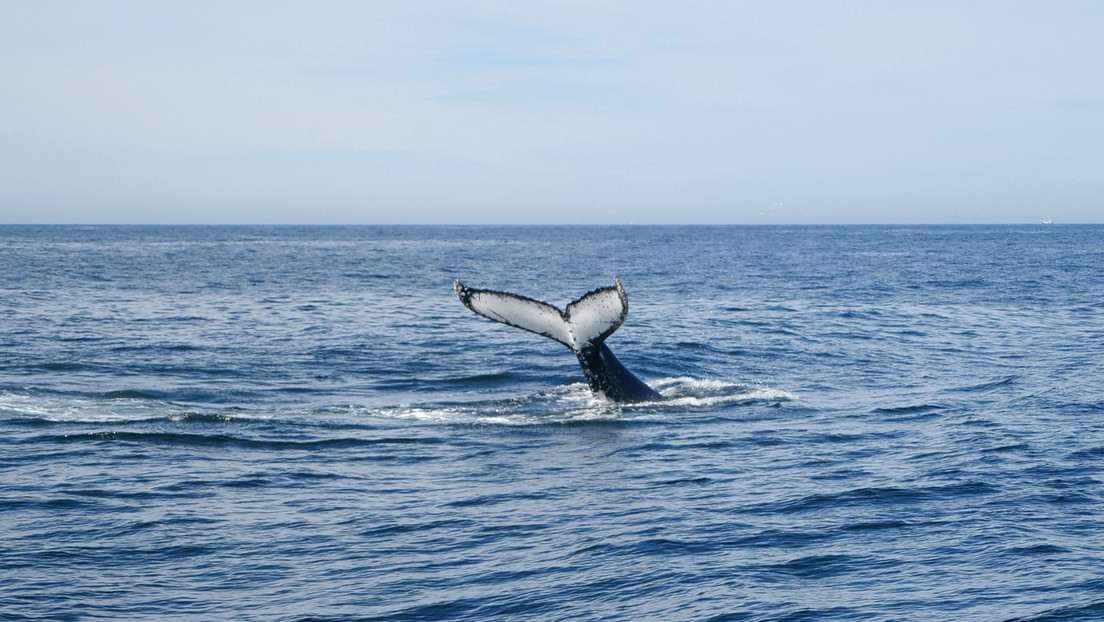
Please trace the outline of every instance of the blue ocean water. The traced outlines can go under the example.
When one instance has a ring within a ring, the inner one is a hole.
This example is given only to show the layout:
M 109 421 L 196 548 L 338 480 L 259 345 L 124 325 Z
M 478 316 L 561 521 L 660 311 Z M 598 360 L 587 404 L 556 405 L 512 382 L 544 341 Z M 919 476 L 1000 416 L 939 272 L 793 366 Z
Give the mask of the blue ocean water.
M 235 620 L 1098 620 L 1104 613 L 1104 226 L 1015 227 L 0 227 L 0 620 L 188 619 Z M 618 277 L 629 291 L 629 320 L 607 341 L 623 363 L 664 395 L 663 402 L 619 407 L 591 396 L 573 355 L 557 343 L 474 316 L 455 299 L 452 279 L 563 304 Z

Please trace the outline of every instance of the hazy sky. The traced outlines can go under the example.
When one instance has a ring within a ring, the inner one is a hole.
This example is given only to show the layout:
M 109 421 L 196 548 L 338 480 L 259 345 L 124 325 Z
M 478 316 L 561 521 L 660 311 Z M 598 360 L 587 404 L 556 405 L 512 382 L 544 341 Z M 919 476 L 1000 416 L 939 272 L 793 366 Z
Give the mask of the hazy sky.
M 0 223 L 821 223 L 1104 222 L 1104 1 L 831 1 L 573 2 L 441 1 L 259 2 L 0 1 Z

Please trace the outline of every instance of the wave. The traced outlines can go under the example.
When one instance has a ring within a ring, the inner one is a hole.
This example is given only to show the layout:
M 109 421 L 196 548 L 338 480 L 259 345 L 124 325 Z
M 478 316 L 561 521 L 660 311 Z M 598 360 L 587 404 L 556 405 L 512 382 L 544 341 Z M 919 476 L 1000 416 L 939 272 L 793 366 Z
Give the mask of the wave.
M 719 407 L 767 402 L 779 403 L 799 399 L 794 393 L 763 386 L 755 386 L 726 381 L 677 377 L 654 380 L 650 385 L 660 393 L 662 400 L 629 405 L 613 403 L 594 395 L 585 383 L 572 383 L 520 397 L 476 401 L 433 406 L 415 405 L 376 409 L 374 414 L 385 417 L 436 422 L 455 422 L 510 425 L 565 424 L 588 422 L 670 422 L 675 416 L 685 417 L 689 411 L 703 411 L 712 413 Z
M 797 395 L 787 391 L 759 385 L 749 385 L 719 380 L 699 379 L 688 377 L 674 377 L 653 382 L 654 386 L 664 398 L 663 404 L 675 406 L 698 407 L 713 407 L 764 401 L 780 402 L 798 400 Z
M 774 405 L 799 399 L 794 393 L 765 386 L 683 376 L 654 380 L 651 385 L 663 396 L 660 401 L 629 405 L 617 404 L 595 396 L 585 383 L 570 383 L 526 395 L 475 399 L 468 401 L 456 400 L 463 393 L 450 393 L 437 402 L 396 404 L 345 404 L 312 405 L 283 401 L 242 406 L 173 400 L 171 395 L 157 391 L 129 389 L 94 393 L 64 392 L 32 388 L 0 389 L 0 421 L 17 422 L 115 424 L 119 425 L 158 421 L 177 423 L 282 422 L 298 425 L 339 425 L 370 426 L 375 422 L 415 421 L 441 423 L 524 425 L 597 421 L 627 422 L 668 421 L 695 413 L 712 414 L 722 408 L 763 403 Z
M 205 407 L 174 402 L 161 397 L 155 391 L 122 390 L 97 393 L 63 392 L 44 389 L 27 388 L 19 390 L 0 389 L 0 421 L 16 422 L 113 424 L 122 424 L 155 421 L 229 421 L 245 411 L 237 407 Z

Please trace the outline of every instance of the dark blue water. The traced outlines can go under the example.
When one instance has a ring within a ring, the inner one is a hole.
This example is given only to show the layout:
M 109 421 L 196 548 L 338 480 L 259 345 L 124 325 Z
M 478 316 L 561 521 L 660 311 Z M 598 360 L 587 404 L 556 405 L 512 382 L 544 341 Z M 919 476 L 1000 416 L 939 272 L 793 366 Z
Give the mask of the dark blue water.
M 680 227 L 508 228 L 0 227 L 0 619 L 434 620 L 1098 620 L 1104 608 L 1104 226 L 1015 227 Z M 573 355 L 559 344 L 473 316 L 453 296 L 451 281 L 517 292 L 561 305 L 617 276 L 629 291 L 630 317 L 608 343 L 623 363 L 663 393 L 664 402 L 622 407 L 592 398 Z

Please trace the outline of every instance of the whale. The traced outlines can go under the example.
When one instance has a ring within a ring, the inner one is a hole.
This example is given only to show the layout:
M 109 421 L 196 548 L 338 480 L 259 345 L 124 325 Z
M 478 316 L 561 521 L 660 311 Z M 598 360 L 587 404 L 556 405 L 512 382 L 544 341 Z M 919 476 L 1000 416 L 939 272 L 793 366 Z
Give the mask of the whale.
M 516 294 L 492 290 L 471 288 L 456 280 L 453 285 L 455 293 L 463 304 L 476 314 L 488 319 L 549 338 L 569 348 L 576 356 L 590 389 L 598 396 L 614 402 L 627 404 L 659 401 L 662 396 L 626 369 L 604 342 L 625 322 L 628 310 L 628 299 L 620 280 L 615 278 L 615 285 L 596 289 L 569 303 L 562 311 L 554 305 Z

